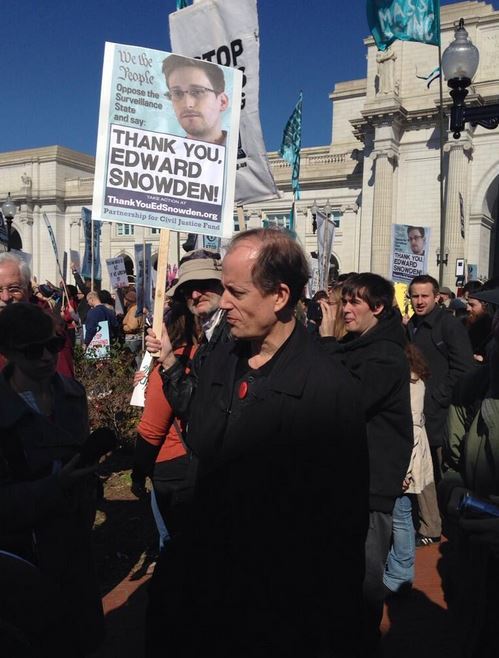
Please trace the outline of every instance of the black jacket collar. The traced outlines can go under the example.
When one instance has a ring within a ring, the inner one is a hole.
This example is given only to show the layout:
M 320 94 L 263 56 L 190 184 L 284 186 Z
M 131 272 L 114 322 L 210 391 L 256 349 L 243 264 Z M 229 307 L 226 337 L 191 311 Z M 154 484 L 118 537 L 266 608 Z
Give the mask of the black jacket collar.
M 276 357 L 277 361 L 269 376 L 268 383 L 269 388 L 275 391 L 298 397 L 302 394 L 306 376 L 310 368 L 310 360 L 308 356 L 312 341 L 301 323 L 297 322 L 282 351 Z M 214 378 L 214 382 L 221 385 L 226 384 L 228 379 L 232 384 L 234 378 L 237 361 L 241 356 L 241 341 L 236 341 L 230 344 L 226 366 L 219 369 Z
M 382 319 L 370 330 L 361 336 L 354 336 L 347 334 L 347 336 L 338 343 L 338 351 L 345 352 L 369 345 L 379 341 L 389 341 L 395 343 L 404 348 L 406 341 L 403 327 L 397 314 L 395 314 L 391 317 Z

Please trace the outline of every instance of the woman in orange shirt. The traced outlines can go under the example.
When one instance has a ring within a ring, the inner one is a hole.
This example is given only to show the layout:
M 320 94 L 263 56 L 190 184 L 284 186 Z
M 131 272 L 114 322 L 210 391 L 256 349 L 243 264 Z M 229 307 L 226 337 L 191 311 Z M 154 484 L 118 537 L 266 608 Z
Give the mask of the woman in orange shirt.
M 185 428 L 184 422 L 174 416 L 163 391 L 163 383 L 156 364 L 150 374 L 147 386 L 144 410 L 137 428 L 138 433 L 135 450 L 134 467 L 131 479 L 137 480 L 146 475 L 151 478 L 153 486 L 153 510 L 156 502 L 169 534 L 173 535 L 180 530 L 188 508 L 189 489 L 193 486 L 188 476 L 190 461 L 190 455 L 183 439 Z M 188 310 L 184 302 L 174 302 L 165 320 L 175 353 L 188 372 L 190 362 L 197 348 L 200 329 L 197 319 Z

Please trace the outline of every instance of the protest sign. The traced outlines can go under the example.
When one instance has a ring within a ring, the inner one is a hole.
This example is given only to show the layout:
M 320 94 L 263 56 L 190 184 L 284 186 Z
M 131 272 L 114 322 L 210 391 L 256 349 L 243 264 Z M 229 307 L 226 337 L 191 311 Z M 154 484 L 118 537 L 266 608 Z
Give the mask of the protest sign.
M 222 239 L 216 236 L 206 235 L 198 235 L 192 234 L 188 236 L 188 240 L 184 244 L 184 248 L 186 248 L 188 241 L 190 245 L 187 251 L 191 251 L 201 249 L 205 249 L 213 251 L 218 252 L 220 251 Z
M 107 43 L 105 51 L 101 96 L 93 205 L 94 216 L 102 220 L 220 236 L 231 234 L 242 76 L 240 71 L 147 48 Z
M 316 215 L 317 232 L 318 252 L 318 290 L 327 290 L 329 274 L 331 252 L 334 239 L 334 218 L 329 214 L 317 210 Z
M 77 269 L 75 270 L 80 271 L 80 255 L 79 251 L 74 250 L 70 250 L 70 257 L 71 267 Z
M 110 280 L 110 287 L 118 289 L 118 288 L 127 287 L 129 284 L 125 266 L 124 258 L 122 255 L 114 258 L 106 259 L 106 263 Z
M 8 234 L 6 224 L 2 213 L 0 213 L 0 241 L 3 242 L 7 243 L 8 241 Z
M 82 207 L 81 212 L 81 217 L 84 231 L 85 245 L 84 255 L 81 273 L 83 277 L 92 281 L 97 280 L 101 281 L 100 241 L 101 229 L 102 223 L 94 219 L 90 209 Z
M 57 265 L 60 276 L 65 280 L 63 276 L 62 269 L 60 264 L 57 244 L 53 230 L 51 226 L 50 221 L 46 213 L 43 213 L 43 218 L 45 222 L 50 238 L 53 250 Z
M 467 281 L 476 280 L 478 279 L 478 266 L 475 264 L 468 264 L 467 267 Z
M 403 283 L 397 282 L 394 284 L 395 294 L 395 298 L 398 306 L 402 315 L 405 316 L 412 317 L 414 312 L 409 300 L 408 291 L 408 283 Z
M 89 359 L 99 359 L 108 358 L 110 354 L 110 341 L 109 324 L 107 320 L 99 322 L 96 333 L 89 344 L 85 352 L 85 357 Z M 83 329 L 85 332 L 85 328 L 83 325 Z
M 193 5 L 171 14 L 169 18 L 171 44 L 174 51 L 186 56 L 193 57 L 238 69 L 243 72 L 241 106 L 241 116 L 237 158 L 237 167 L 235 199 L 238 204 L 261 201 L 276 198 L 278 193 L 268 162 L 259 117 L 259 30 L 256 0 L 201 0 Z
M 409 283 L 416 276 L 427 273 L 430 238 L 430 228 L 410 225 L 396 224 L 392 226 L 392 243 L 390 272 L 389 276 L 393 281 L 405 283 Z
M 67 281 L 68 260 L 68 252 L 64 251 L 63 257 L 62 274 L 63 281 Z
M 146 351 L 140 365 L 139 372 L 143 373 L 142 379 L 135 385 L 130 402 L 131 406 L 145 407 L 145 392 L 149 376 L 154 366 L 152 354 Z
M 63 272 L 60 264 L 57 245 L 54 233 L 48 217 L 44 212 L 43 217 L 48 230 L 52 245 L 58 269 L 59 275 L 61 278 L 62 286 L 67 299 L 69 299 L 68 292 L 66 286 L 66 278 Z M 52 286 L 55 288 L 57 286 Z
M 311 275 L 308 282 L 308 297 L 311 299 L 318 292 L 319 288 L 319 265 L 317 259 L 313 258 L 311 266 Z
M 151 243 L 146 244 L 135 244 L 134 246 L 136 269 L 136 279 L 135 284 L 137 297 L 136 302 L 137 307 L 135 317 L 142 315 L 144 306 L 150 311 L 152 307 L 152 274 Z

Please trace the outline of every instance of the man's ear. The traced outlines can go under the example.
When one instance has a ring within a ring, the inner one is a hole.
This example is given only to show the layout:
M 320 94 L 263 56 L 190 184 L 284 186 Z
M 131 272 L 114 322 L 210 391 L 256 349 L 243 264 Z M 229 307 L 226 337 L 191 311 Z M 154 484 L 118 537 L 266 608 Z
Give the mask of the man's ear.
M 228 108 L 229 102 L 228 95 L 223 92 L 219 95 L 220 103 L 220 111 L 224 111 Z
M 384 305 L 382 304 L 378 304 L 373 311 L 373 314 L 378 318 L 384 309 Z
M 288 285 L 284 283 L 280 283 L 275 293 L 274 293 L 276 298 L 274 307 L 276 313 L 281 311 L 286 308 L 289 302 L 290 296 L 290 290 Z

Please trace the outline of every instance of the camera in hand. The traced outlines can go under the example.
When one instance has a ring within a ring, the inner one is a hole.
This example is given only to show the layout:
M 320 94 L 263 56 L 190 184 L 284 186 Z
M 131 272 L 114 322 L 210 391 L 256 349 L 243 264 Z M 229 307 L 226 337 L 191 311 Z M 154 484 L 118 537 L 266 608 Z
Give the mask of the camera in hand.
M 320 303 L 316 301 L 310 300 L 307 307 L 307 319 L 316 323 L 316 324 L 320 324 L 323 318 L 322 309 Z
M 78 467 L 83 467 L 90 466 L 98 462 L 101 457 L 115 449 L 117 445 L 117 437 L 115 432 L 111 429 L 107 427 L 100 427 L 93 431 L 81 447 L 80 452 L 80 458 L 78 462 Z

